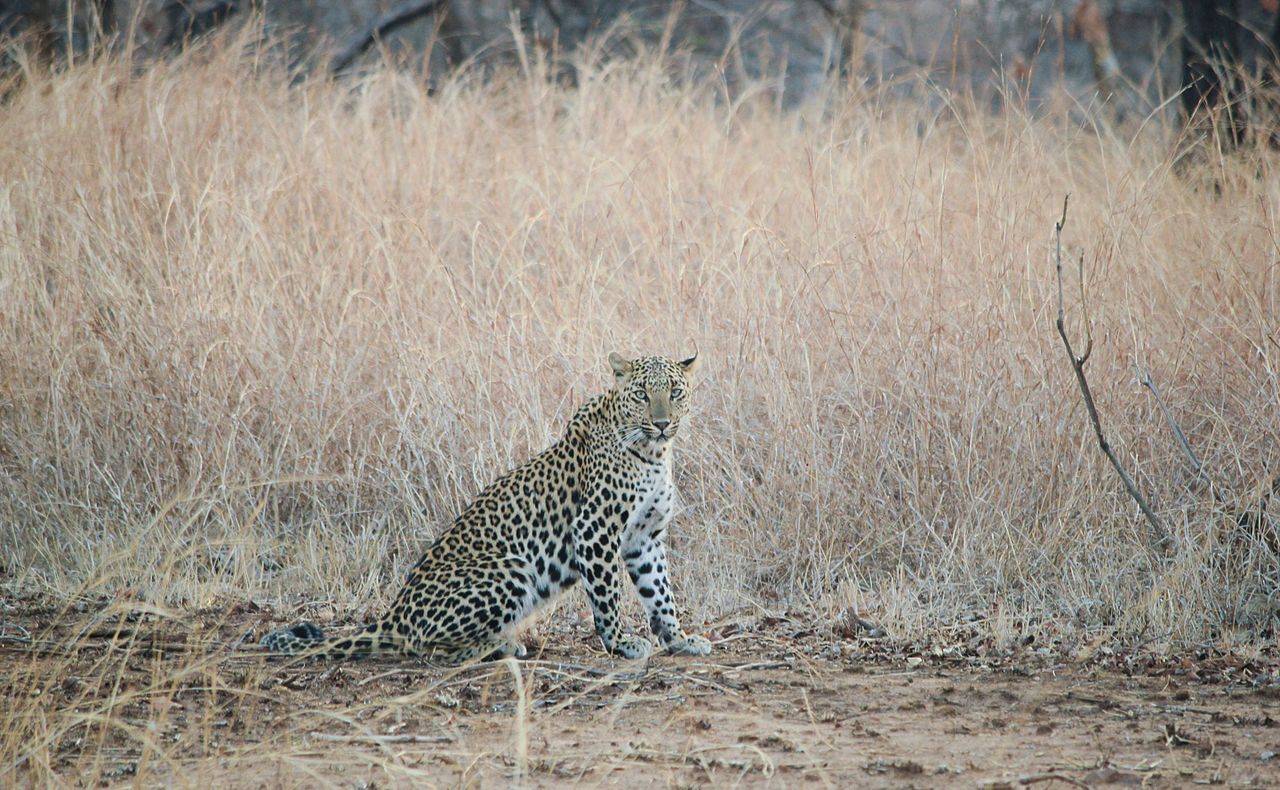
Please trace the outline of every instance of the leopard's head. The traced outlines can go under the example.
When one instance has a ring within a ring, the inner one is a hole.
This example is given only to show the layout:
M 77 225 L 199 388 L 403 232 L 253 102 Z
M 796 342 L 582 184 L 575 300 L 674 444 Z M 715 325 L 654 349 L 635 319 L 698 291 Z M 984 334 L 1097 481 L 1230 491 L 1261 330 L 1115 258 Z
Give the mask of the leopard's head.
M 693 374 L 697 366 L 697 355 L 681 361 L 655 356 L 627 360 L 616 352 L 609 355 L 609 362 L 615 374 L 614 396 L 616 416 L 627 444 L 645 444 L 660 448 L 675 437 L 688 410 Z

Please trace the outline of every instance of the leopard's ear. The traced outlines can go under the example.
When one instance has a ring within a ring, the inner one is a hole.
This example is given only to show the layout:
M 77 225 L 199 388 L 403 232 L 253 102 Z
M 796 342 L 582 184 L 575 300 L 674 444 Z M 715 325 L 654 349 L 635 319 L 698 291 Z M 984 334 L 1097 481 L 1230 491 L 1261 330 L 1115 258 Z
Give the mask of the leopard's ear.
M 692 356 L 677 363 L 683 369 L 686 375 L 691 377 L 695 373 L 698 366 L 699 358 L 697 352 Z
M 613 370 L 616 377 L 620 378 L 628 374 L 632 368 L 632 363 L 624 358 L 616 352 L 611 352 L 607 358 Z

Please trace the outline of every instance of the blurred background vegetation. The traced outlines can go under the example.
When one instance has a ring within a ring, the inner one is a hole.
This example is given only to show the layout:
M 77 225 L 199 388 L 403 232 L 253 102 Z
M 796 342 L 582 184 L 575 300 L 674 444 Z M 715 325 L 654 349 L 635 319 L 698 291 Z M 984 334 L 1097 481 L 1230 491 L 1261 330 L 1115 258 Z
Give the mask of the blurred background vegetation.
M 1020 96 L 1032 106 L 1063 96 L 1088 108 L 1105 99 L 1117 113 L 1146 115 L 1184 87 L 1191 88 L 1181 103 L 1187 107 L 1222 93 L 1218 64 L 1254 69 L 1274 61 L 1280 34 L 1275 0 L 775 0 L 69 0 L 8 0 L 0 6 L 0 33 L 6 40 L 7 63 L 14 67 L 16 39 L 47 58 L 64 59 L 88 50 L 96 38 L 149 57 L 163 56 L 212 31 L 252 23 L 264 25 L 264 40 L 283 42 L 281 54 L 300 78 L 322 69 L 340 72 L 358 71 L 384 58 L 438 81 L 458 66 L 504 64 L 529 56 L 551 58 L 570 81 L 583 48 L 604 59 L 657 48 L 679 56 L 690 78 L 720 80 L 726 87 L 771 85 L 780 103 L 790 107 L 808 100 L 834 74 L 876 85 L 928 86 L 967 90 L 992 105 Z

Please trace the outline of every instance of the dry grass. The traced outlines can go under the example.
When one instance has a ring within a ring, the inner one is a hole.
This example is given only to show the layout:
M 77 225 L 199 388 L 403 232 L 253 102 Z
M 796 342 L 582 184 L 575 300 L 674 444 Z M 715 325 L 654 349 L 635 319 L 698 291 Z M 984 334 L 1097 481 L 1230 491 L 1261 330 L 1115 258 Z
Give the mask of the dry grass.
M 911 103 L 836 89 L 824 112 L 779 114 L 765 94 L 730 99 L 673 84 L 656 65 L 588 65 L 576 90 L 518 71 L 485 82 L 459 76 L 429 96 L 418 79 L 384 70 L 353 86 L 321 82 L 294 89 L 254 56 L 229 45 L 141 70 L 109 59 L 30 75 L 0 114 L 0 558 L 4 590 L 70 600 L 122 593 L 178 613 L 229 597 L 266 602 L 322 601 L 347 617 L 379 610 L 430 537 L 486 482 L 553 440 L 575 405 L 608 383 L 606 352 L 702 353 L 706 366 L 677 471 L 685 503 L 673 537 L 679 595 L 694 624 L 746 607 L 864 608 L 902 637 L 925 636 L 973 611 L 999 635 L 1097 629 L 1170 647 L 1213 637 L 1224 623 L 1255 616 L 1276 591 L 1275 559 L 1262 532 L 1240 533 L 1189 473 L 1133 366 L 1146 365 L 1232 507 L 1249 506 L 1280 461 L 1277 241 L 1280 182 L 1273 153 L 1208 155 L 1175 172 L 1176 139 L 1153 123 L 1130 138 L 1070 122 L 1066 113 L 988 117 L 953 102 Z M 1144 523 L 1095 446 L 1053 327 L 1052 227 L 1066 193 L 1073 195 L 1066 242 L 1085 256 L 1095 348 L 1089 371 L 1107 431 L 1177 538 L 1167 559 L 1146 550 Z

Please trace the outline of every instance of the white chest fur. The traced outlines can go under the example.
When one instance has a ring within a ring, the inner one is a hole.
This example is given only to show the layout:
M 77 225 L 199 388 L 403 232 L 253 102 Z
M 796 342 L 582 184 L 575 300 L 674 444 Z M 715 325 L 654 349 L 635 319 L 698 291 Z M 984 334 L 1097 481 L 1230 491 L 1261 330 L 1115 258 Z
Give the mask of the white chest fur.
M 664 529 L 670 520 L 675 507 L 676 491 L 673 480 L 671 463 L 669 459 L 663 464 L 650 466 L 638 486 L 637 497 L 624 534 L 624 545 L 630 545 L 640 538 L 654 535 Z

